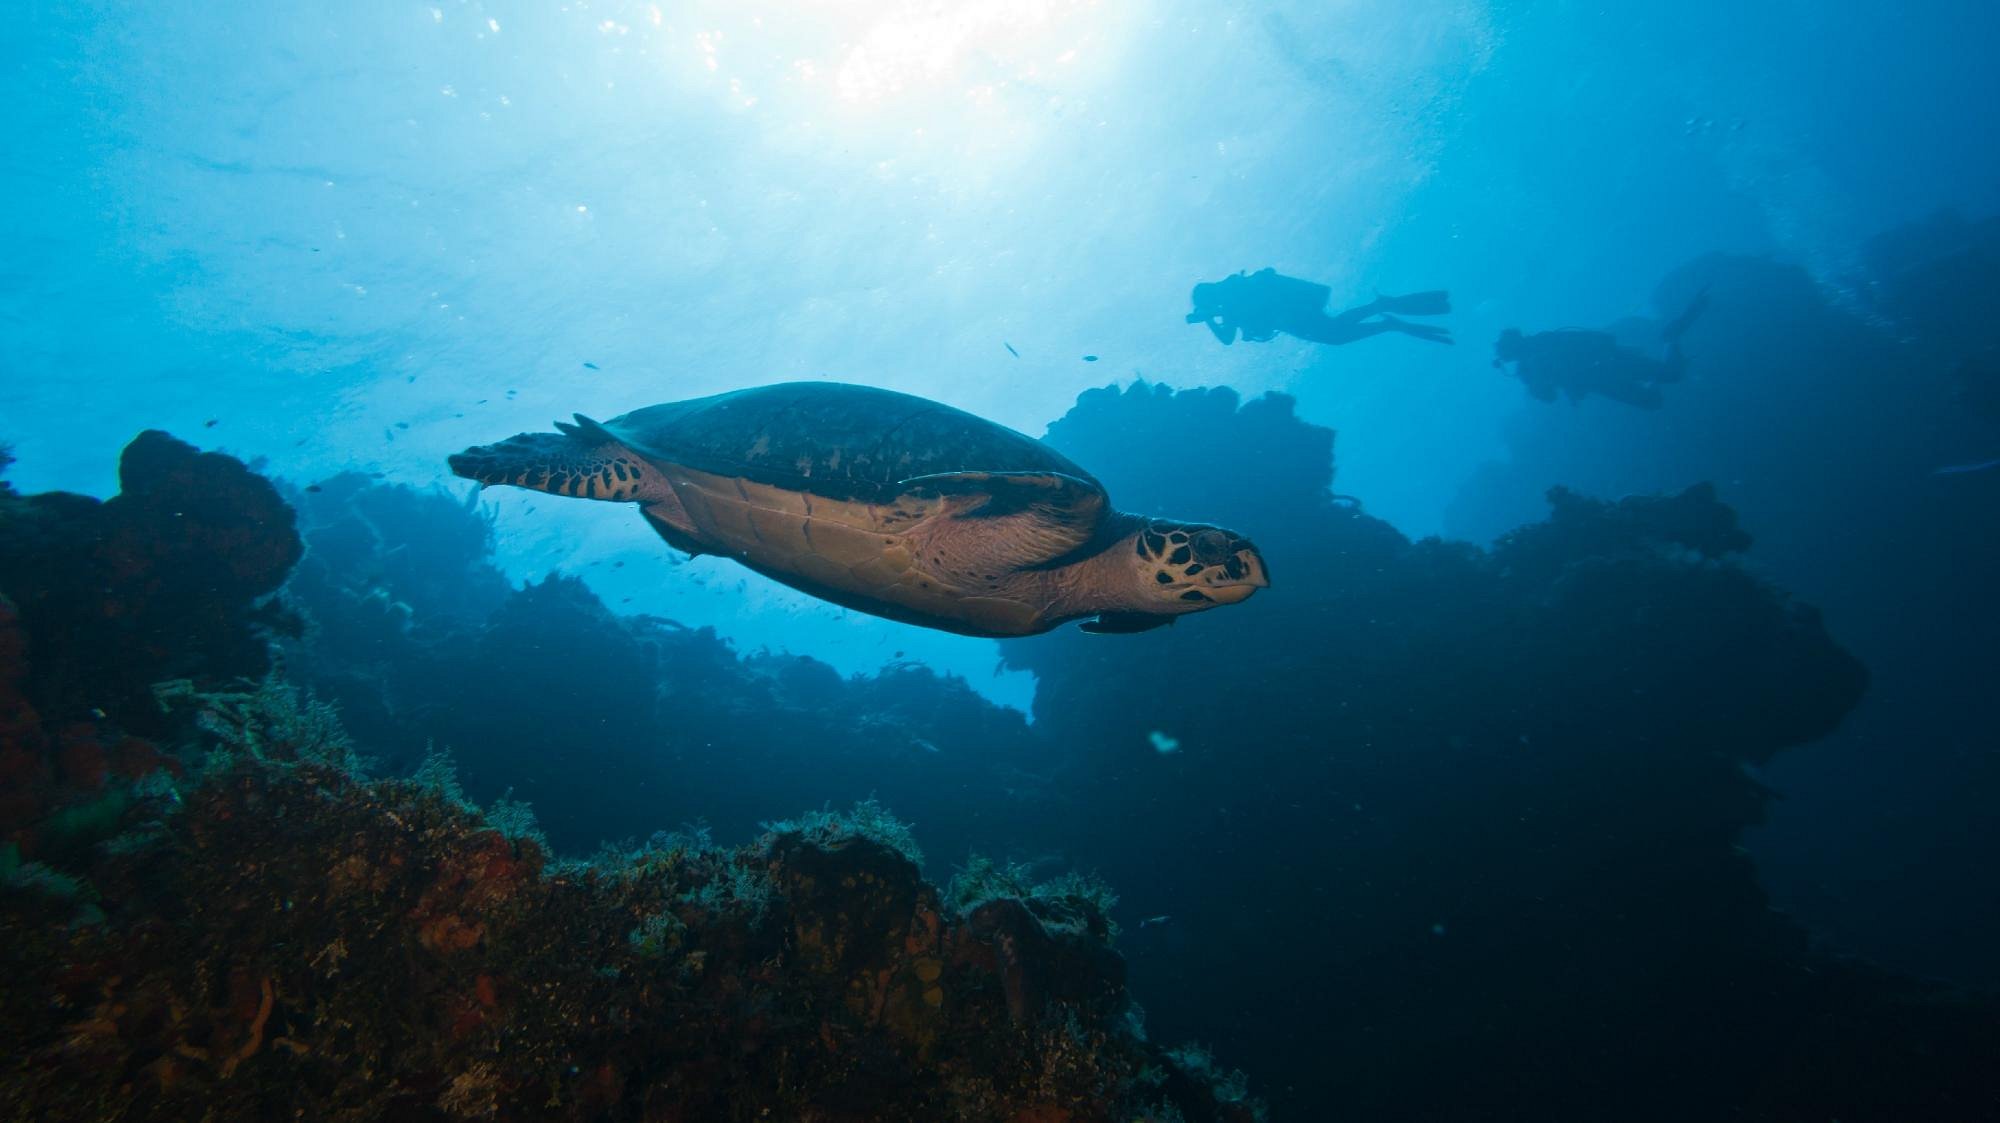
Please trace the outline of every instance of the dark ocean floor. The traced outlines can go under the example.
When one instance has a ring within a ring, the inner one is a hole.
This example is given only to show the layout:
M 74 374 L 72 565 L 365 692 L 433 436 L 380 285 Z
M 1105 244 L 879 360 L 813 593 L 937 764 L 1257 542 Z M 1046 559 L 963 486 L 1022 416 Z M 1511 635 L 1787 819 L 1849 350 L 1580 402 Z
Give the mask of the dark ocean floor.
M 1771 796 L 1747 771 L 1839 727 L 1870 681 L 1812 611 L 1741 566 L 1750 537 L 1709 487 L 1610 503 L 1555 490 L 1549 516 L 1480 547 L 1405 537 L 1331 490 L 1333 433 L 1298 421 L 1287 398 L 1139 385 L 1087 393 L 1046 439 L 1100 473 L 1123 509 L 1221 518 L 1256 535 L 1278 584 L 1245 605 L 1140 636 L 1048 635 L 1003 649 L 1040 681 L 1033 724 L 918 666 L 847 679 L 806 658 L 736 652 L 711 632 L 614 615 L 574 577 L 512 587 L 489 562 L 490 525 L 460 499 L 345 476 L 297 488 L 153 432 L 128 447 L 117 498 L 0 493 L 0 923 L 5 923 L 0 1105 L 19 1118 L 441 1118 L 1154 1120 L 1252 1119 L 1262 1098 L 1276 1119 L 1977 1119 L 2000 1114 L 2000 1002 L 1840 957 L 1770 906 L 1739 843 Z

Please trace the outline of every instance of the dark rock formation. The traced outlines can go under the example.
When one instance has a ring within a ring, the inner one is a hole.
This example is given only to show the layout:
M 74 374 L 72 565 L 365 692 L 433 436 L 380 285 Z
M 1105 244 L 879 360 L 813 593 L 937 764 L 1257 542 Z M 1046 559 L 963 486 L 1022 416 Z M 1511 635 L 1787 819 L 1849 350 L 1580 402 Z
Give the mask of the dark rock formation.
M 0 839 L 35 855 L 53 825 L 58 836 L 99 819 L 114 828 L 118 797 L 106 785 L 174 765 L 150 744 L 176 728 L 155 688 L 165 682 L 216 690 L 237 679 L 261 679 L 269 665 L 267 634 L 291 622 L 265 598 L 281 585 L 302 551 L 292 512 L 271 484 L 231 457 L 201 452 L 161 432 L 147 431 L 129 444 L 120 463 L 121 493 L 104 502 L 63 492 L 24 497 L 0 487 Z
M 1738 840 L 1769 798 L 1746 768 L 1827 732 L 1857 703 L 1868 677 L 1813 613 L 1728 560 L 1749 542 L 1710 488 L 1607 504 L 1556 491 L 1552 518 L 1507 535 L 1491 552 L 1439 541 L 1412 542 L 1331 494 L 1330 433 L 1298 423 L 1278 396 L 1231 410 L 1226 390 L 1175 394 L 1145 386 L 1087 394 L 1047 438 L 1066 454 L 1097 467 L 1121 505 L 1205 504 L 1257 539 L 1271 561 L 1275 587 L 1242 606 L 1115 643 L 1061 633 L 1008 646 L 1008 660 L 1039 675 L 1036 731 L 1090 755 L 1070 781 L 1077 805 L 1093 809 L 1068 842 L 1140 909 L 1176 919 L 1126 941 L 1135 987 L 1169 1035 L 1202 1027 L 1228 1055 L 1256 1057 L 1280 1114 L 1309 1119 L 1342 1110 L 1364 1119 L 1793 1117 L 1788 1104 L 1844 1073 L 1947 1116 L 2000 1086 L 1970 1059 L 2000 1025 L 1990 1004 L 1939 1014 L 1921 990 L 1858 967 L 1836 970 L 1808 948 L 1804 931 L 1769 909 Z M 1858 1028 L 1868 1003 L 1899 1027 L 1892 1043 Z M 1165 757 L 1147 743 L 1155 730 L 1180 745 Z M 1847 1019 L 1818 1019 L 1829 1002 Z
M 33 496 L 0 495 L 0 587 L 12 596 L 33 653 L 28 689 L 50 720 L 85 718 L 98 710 L 129 732 L 148 735 L 165 732 L 151 686 L 170 679 L 261 678 L 267 667 L 266 646 L 257 625 L 283 622 L 259 602 L 283 583 L 301 552 L 294 515 L 271 484 L 228 456 L 202 452 L 161 432 L 148 430 L 129 444 L 120 463 L 120 493 L 105 502 L 62 492 Z

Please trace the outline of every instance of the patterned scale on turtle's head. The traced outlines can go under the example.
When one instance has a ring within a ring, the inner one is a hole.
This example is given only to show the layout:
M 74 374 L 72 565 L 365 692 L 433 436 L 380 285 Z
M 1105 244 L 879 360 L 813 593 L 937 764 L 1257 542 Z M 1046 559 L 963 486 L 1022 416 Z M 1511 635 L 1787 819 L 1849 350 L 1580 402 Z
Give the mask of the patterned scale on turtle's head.
M 1244 601 L 1258 589 L 1269 586 L 1268 570 L 1260 553 L 1248 538 L 1215 526 L 1150 519 L 1135 533 L 1133 548 L 1142 583 L 1156 607 L 1151 611 L 1184 613 Z

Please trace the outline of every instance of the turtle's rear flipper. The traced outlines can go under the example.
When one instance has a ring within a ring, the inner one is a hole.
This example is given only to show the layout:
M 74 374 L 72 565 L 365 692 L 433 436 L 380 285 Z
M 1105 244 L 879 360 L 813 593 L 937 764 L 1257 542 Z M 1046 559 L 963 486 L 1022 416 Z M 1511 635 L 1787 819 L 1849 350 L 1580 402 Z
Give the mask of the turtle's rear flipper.
M 1399 296 L 1378 295 L 1375 306 L 1379 312 L 1406 315 L 1441 315 L 1451 312 L 1448 291 L 1434 290 Z
M 616 501 L 630 501 L 645 498 L 647 466 L 595 423 L 579 416 L 577 425 L 558 423 L 561 433 L 523 433 L 491 445 L 472 447 L 447 459 L 453 473 L 484 484 L 516 486 L 560 495 Z

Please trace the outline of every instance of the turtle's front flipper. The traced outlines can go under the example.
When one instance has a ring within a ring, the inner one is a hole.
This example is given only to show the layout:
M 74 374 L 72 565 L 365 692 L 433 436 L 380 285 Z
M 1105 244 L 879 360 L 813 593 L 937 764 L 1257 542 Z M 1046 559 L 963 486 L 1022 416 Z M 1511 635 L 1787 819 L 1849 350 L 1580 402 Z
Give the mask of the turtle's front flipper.
M 903 533 L 918 568 L 949 589 L 996 589 L 1010 574 L 1059 567 L 1080 551 L 1090 551 L 1109 515 L 1104 493 L 1093 481 L 1060 473 L 967 471 L 924 475 L 901 481 L 895 505 L 922 512 L 920 519 Z
M 906 495 L 956 500 L 946 508 L 951 519 L 985 523 L 989 528 L 980 532 L 986 557 L 1014 568 L 1035 566 L 1057 559 L 1091 542 L 1109 512 L 1105 492 L 1093 481 L 1055 472 L 1005 472 L 969 471 L 926 475 L 904 480 L 898 485 Z
M 523 433 L 491 445 L 472 447 L 448 459 L 452 472 L 483 484 L 516 486 L 560 495 L 615 501 L 650 499 L 649 476 L 657 481 L 657 472 L 594 422 L 579 416 L 576 425 L 557 423 L 559 433 Z
M 1132 634 L 1170 625 L 1176 620 L 1176 616 L 1125 612 L 1107 612 L 1081 624 L 1080 631 L 1092 634 Z

